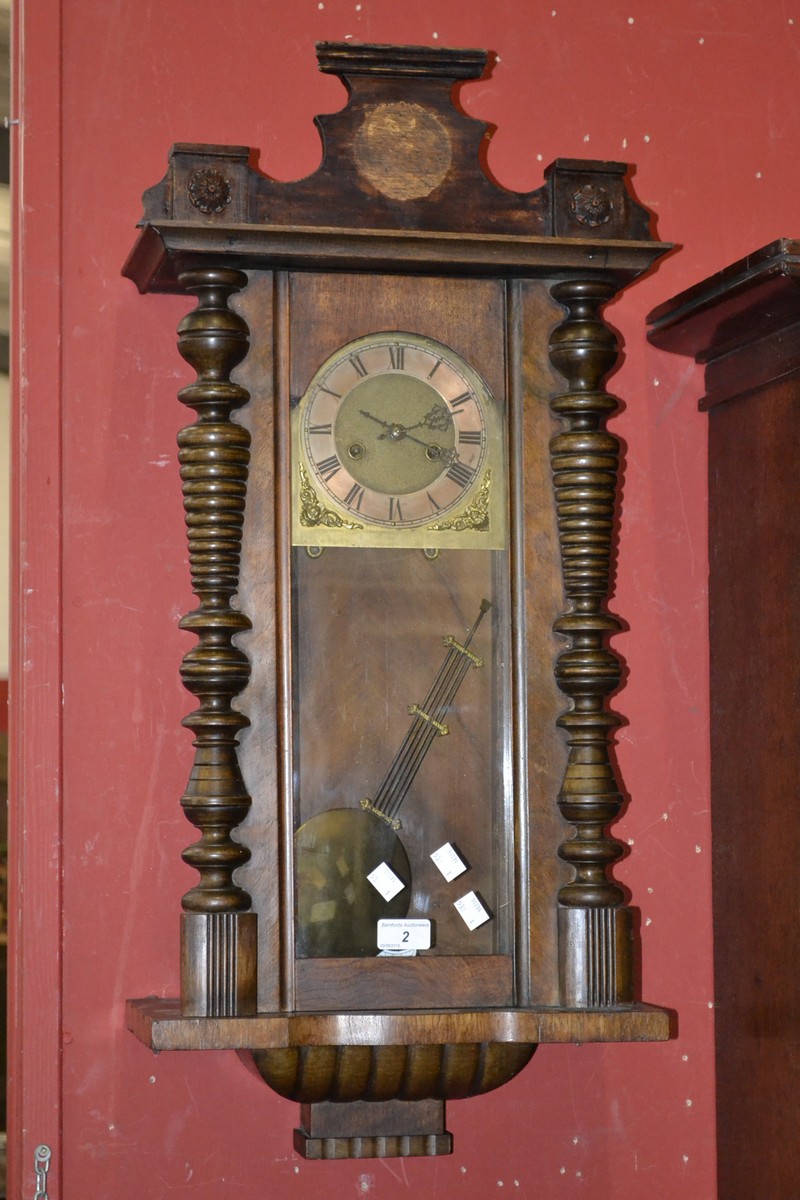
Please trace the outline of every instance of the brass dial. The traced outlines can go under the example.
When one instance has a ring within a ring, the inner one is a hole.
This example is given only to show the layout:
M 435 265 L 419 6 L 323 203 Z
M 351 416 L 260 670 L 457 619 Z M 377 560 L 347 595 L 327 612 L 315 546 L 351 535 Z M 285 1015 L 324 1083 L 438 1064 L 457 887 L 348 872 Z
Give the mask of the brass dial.
M 430 338 L 403 332 L 383 332 L 363 337 L 337 350 L 318 370 L 301 402 L 295 437 L 301 473 L 295 498 L 300 522 L 308 528 L 381 531 L 452 530 L 452 516 L 467 509 L 484 489 L 483 512 L 470 525 L 488 530 L 488 492 L 491 478 L 492 443 L 497 441 L 491 397 L 481 378 L 455 351 Z M 307 544 L 317 540 L 313 533 L 294 538 Z M 358 537 L 345 539 L 358 545 Z

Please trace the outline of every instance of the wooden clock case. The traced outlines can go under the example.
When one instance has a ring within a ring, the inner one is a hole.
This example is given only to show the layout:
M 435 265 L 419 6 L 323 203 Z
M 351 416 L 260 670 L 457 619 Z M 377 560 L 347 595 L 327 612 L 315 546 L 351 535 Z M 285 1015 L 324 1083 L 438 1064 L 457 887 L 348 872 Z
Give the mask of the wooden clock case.
M 198 417 L 179 437 L 192 580 L 199 606 L 180 623 L 199 639 L 182 664 L 182 679 L 200 705 L 184 722 L 195 736 L 195 761 L 182 805 L 201 838 L 183 854 L 200 878 L 182 901 L 180 1000 L 133 999 L 128 1005 L 128 1028 L 153 1049 L 247 1050 L 272 1088 L 303 1105 L 295 1147 L 308 1158 L 447 1154 L 444 1101 L 488 1091 L 516 1075 L 541 1042 L 666 1039 L 668 1013 L 634 1001 L 633 911 L 609 871 L 623 849 L 607 829 L 623 802 L 609 745 L 618 719 L 607 705 L 621 672 L 608 640 L 621 626 L 606 608 L 617 496 L 618 441 L 604 427 L 618 405 L 602 384 L 619 359 L 616 338 L 602 318 L 602 307 L 667 249 L 650 237 L 648 216 L 625 187 L 625 164 L 558 159 L 539 190 L 522 195 L 499 188 L 479 166 L 486 126 L 461 114 L 451 99 L 455 84 L 482 76 L 488 56 L 483 51 L 325 43 L 317 47 L 320 69 L 340 76 L 350 96 L 343 111 L 317 119 L 325 152 L 318 172 L 296 183 L 275 183 L 257 171 L 245 146 L 176 145 L 164 180 L 145 193 L 141 231 L 123 271 L 144 292 L 180 292 L 198 301 L 179 327 L 179 351 L 198 375 L 178 396 Z M 510 447 L 514 788 L 509 945 L 496 956 L 381 958 L 300 960 L 294 956 L 290 714 L 288 412 L 331 347 L 375 329 L 395 327 L 438 338 L 475 359 L 506 406 Z

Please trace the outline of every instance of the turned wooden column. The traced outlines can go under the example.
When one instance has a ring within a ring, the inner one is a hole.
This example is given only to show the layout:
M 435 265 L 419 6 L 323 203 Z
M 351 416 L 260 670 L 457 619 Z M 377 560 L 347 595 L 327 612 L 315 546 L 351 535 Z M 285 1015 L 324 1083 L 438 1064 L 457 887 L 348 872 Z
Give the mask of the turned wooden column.
M 620 662 L 606 642 L 622 625 L 607 610 L 620 443 L 604 426 L 619 404 L 601 385 L 619 358 L 616 337 L 602 319 L 601 309 L 618 291 L 615 283 L 593 278 L 557 283 L 551 291 L 568 313 L 551 335 L 550 358 L 567 383 L 567 391 L 553 399 L 551 408 L 567 427 L 553 438 L 550 446 L 565 595 L 571 607 L 555 622 L 554 629 L 570 643 L 558 656 L 555 673 L 559 688 L 573 703 L 557 722 L 568 734 L 568 761 L 558 801 L 563 816 L 575 829 L 558 853 L 574 870 L 574 878 L 560 889 L 558 917 L 560 1001 L 567 1006 L 601 1008 L 633 1003 L 631 910 L 624 905 L 624 889 L 610 877 L 609 869 L 624 851 L 622 845 L 605 828 L 617 818 L 622 801 L 610 753 L 610 738 L 620 719 L 607 706 L 607 697 L 620 685 Z
M 198 297 L 198 306 L 179 324 L 179 352 L 197 372 L 197 381 L 179 391 L 179 399 L 197 412 L 197 421 L 179 433 L 180 461 L 193 590 L 201 603 L 179 623 L 198 637 L 198 643 L 184 657 L 180 671 L 184 685 L 199 701 L 199 708 L 183 720 L 195 735 L 195 762 L 181 803 L 189 820 L 201 831 L 200 840 L 185 850 L 182 858 L 199 872 L 200 880 L 182 899 L 181 1007 L 186 1016 L 231 1016 L 256 1012 L 256 915 L 251 912 L 251 896 L 234 882 L 233 872 L 251 857 L 248 850 L 230 836 L 247 814 L 251 802 L 238 765 L 236 736 L 249 722 L 231 703 L 247 684 L 250 672 L 248 659 L 233 643 L 233 636 L 251 628 L 249 619 L 230 605 L 239 585 L 239 568 L 249 456 L 250 433 L 231 419 L 232 411 L 249 401 L 248 391 L 232 382 L 229 374 L 244 358 L 249 346 L 247 324 L 227 307 L 230 295 L 247 285 L 247 276 L 234 269 L 203 269 L 185 270 L 178 279 L 185 291 Z

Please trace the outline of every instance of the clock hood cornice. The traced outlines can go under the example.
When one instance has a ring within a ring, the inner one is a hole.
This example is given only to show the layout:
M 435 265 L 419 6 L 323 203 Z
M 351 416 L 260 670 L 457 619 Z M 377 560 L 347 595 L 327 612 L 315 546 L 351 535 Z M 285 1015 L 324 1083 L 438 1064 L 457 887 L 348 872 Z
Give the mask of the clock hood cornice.
M 160 258 L 235 253 L 242 267 L 264 267 L 266 259 L 290 266 L 296 252 L 308 263 L 309 245 L 318 242 L 318 264 L 322 269 L 404 270 L 403 230 L 414 238 L 416 270 L 422 264 L 438 272 L 531 275 L 566 265 L 617 268 L 632 278 L 668 247 L 652 239 L 649 212 L 637 203 L 626 184 L 627 163 L 559 158 L 546 169 L 544 186 L 525 194 L 498 186 L 483 167 L 488 125 L 463 114 L 452 101 L 457 84 L 482 77 L 489 57 L 485 51 L 327 42 L 317 46 L 320 70 L 339 76 L 349 94 L 343 110 L 315 118 L 322 140 L 323 160 L 315 173 L 295 182 L 276 182 L 254 166 L 258 153 L 248 147 L 183 143 L 173 146 L 165 179 L 144 193 L 143 235 L 124 270 L 144 290 L 177 290 L 176 271 L 155 262 Z M 538 243 L 554 239 L 577 245 L 552 260 Z M 262 245 L 261 262 L 253 260 L 252 246 L 257 241 Z M 326 212 L 325 227 L 319 225 L 319 213 Z

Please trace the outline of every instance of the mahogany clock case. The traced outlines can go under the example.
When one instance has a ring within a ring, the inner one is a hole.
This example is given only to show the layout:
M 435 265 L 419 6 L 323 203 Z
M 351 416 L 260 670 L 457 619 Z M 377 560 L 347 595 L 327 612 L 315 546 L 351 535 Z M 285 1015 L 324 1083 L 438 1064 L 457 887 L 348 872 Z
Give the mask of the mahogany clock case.
M 146 193 L 141 231 L 124 270 L 142 291 L 183 293 L 197 301 L 179 327 L 178 349 L 198 375 L 178 396 L 197 416 L 179 437 L 191 574 L 199 606 L 181 621 L 199 640 L 183 659 L 182 678 L 199 706 L 185 721 L 195 737 L 195 762 L 181 803 L 201 837 L 183 853 L 200 878 L 183 899 L 181 1000 L 129 1002 L 129 1027 L 152 1048 L 249 1048 L 271 1086 L 305 1104 L 298 1149 L 312 1156 L 448 1152 L 441 1101 L 497 1087 L 522 1067 L 540 1041 L 661 1039 L 669 1035 L 668 1013 L 634 1001 L 633 911 L 611 871 L 623 848 L 609 831 L 623 800 L 610 745 L 617 718 L 608 705 L 622 674 L 609 640 L 621 624 L 607 609 L 620 446 L 605 424 L 618 405 L 603 384 L 619 359 L 616 338 L 603 319 L 604 305 L 665 252 L 625 183 L 626 164 L 558 159 L 536 192 L 522 195 L 497 187 L 479 164 L 486 126 L 463 115 L 452 102 L 455 85 L 484 73 L 485 52 L 327 43 L 318 46 L 320 69 L 341 76 L 350 97 L 341 112 L 318 118 L 324 153 L 320 170 L 299 183 L 275 183 L 255 170 L 247 147 L 177 145 L 164 180 Z M 307 886 L 333 887 L 335 869 L 352 873 L 355 857 L 325 854 L 329 834 L 304 840 L 301 831 L 375 815 L 374 787 L 403 732 L 408 705 L 425 762 L 405 759 L 400 837 L 404 853 L 391 860 L 410 897 L 405 913 L 432 921 L 432 946 L 411 957 L 381 956 L 361 935 L 372 927 L 346 885 L 316 901 Z M 393 378 L 402 395 L 432 395 L 408 416 L 379 409 L 371 379 L 368 402 L 347 400 L 352 421 L 337 443 L 339 409 L 308 409 L 329 363 Z M 403 379 L 402 345 L 433 346 L 470 382 L 461 396 L 433 395 L 431 382 Z M 452 909 L 459 884 L 441 878 L 429 855 L 444 843 L 455 846 L 485 917 L 472 929 Z M 429 682 L 450 679 L 438 717 L 419 703 Z M 382 368 L 364 367 L 354 346 L 384 347 Z M 450 662 L 471 667 L 456 679 L 437 666 L 448 634 Z M 357 940 L 338 939 L 340 905 L 348 905 Z M 426 1104 L 412 1120 L 381 1105 Z M 364 474 L 365 455 L 381 449 L 383 467 Z M 317 454 L 311 428 L 327 442 Z

